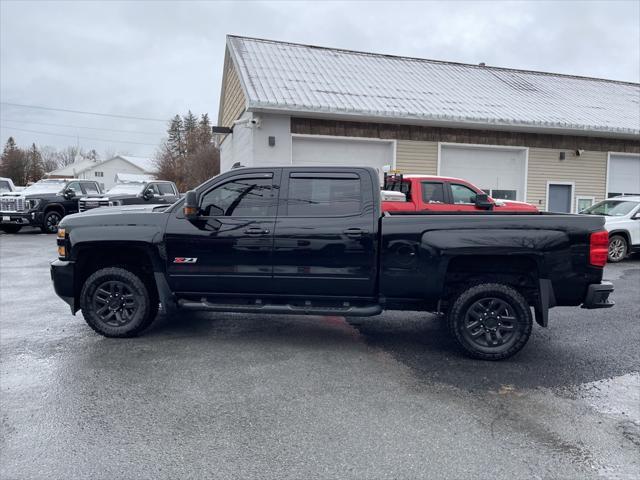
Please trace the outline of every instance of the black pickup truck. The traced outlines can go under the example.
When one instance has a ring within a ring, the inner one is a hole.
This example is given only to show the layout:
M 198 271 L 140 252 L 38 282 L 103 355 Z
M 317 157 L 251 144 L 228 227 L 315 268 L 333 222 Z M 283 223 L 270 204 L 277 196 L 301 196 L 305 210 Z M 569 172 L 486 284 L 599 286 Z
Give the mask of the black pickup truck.
M 79 200 L 79 211 L 81 212 L 95 208 L 128 205 L 160 204 L 169 205 L 177 201 L 180 197 L 178 190 L 174 182 L 158 180 L 151 180 L 142 182 L 124 182 L 116 184 L 104 194 L 98 195 L 91 195 L 84 197 Z
M 43 233 L 56 233 L 60 220 L 66 215 L 79 212 L 78 201 L 82 195 L 101 195 L 100 185 L 95 181 L 79 179 L 45 179 L 39 181 L 19 192 L 0 196 L 0 229 L 7 233 L 17 233 L 23 226 L 32 226 L 39 227 Z
M 551 306 L 610 307 L 611 283 L 602 281 L 608 248 L 602 217 L 539 213 L 505 214 L 492 212 L 453 214 L 381 214 L 378 173 L 370 168 L 323 167 L 285 167 L 277 168 L 243 168 L 221 174 L 198 187 L 168 209 L 148 207 L 118 207 L 96 210 L 64 218 L 58 231 L 58 259 L 51 263 L 51 273 L 56 293 L 70 305 L 72 314 L 81 309 L 88 324 L 98 333 L 111 337 L 134 336 L 153 322 L 160 304 L 167 313 L 185 310 L 286 314 L 372 316 L 386 309 L 442 312 L 457 344 L 471 357 L 494 360 L 510 357 L 523 347 L 531 334 L 533 319 L 546 327 Z M 479 194 L 478 205 L 489 205 Z

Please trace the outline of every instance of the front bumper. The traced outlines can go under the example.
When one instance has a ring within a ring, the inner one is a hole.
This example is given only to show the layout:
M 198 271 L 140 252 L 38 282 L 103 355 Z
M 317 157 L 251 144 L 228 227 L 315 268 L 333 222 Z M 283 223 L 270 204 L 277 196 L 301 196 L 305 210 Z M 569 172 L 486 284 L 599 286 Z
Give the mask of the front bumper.
M 53 260 L 50 265 L 50 271 L 55 293 L 61 298 L 70 306 L 73 314 L 78 310 L 75 299 L 75 285 L 74 272 L 75 262 L 62 260 Z
M 42 212 L 0 212 L 0 224 L 22 225 L 23 226 L 32 225 L 39 226 L 42 222 Z
M 592 284 L 588 286 L 587 294 L 581 308 L 589 309 L 606 308 L 612 307 L 615 303 L 609 299 L 610 294 L 614 291 L 614 287 L 612 283 L 608 281 L 603 281 L 598 284 Z

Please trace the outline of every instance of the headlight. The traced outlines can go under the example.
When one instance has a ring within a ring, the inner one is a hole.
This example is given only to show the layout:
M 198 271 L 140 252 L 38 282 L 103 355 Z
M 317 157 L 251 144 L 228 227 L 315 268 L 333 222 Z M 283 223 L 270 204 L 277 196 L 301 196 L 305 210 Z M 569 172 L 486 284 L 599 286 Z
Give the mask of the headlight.
M 27 211 L 28 210 L 32 210 L 36 209 L 39 205 L 41 201 L 41 199 L 27 199 L 25 203 Z
M 114 201 L 109 201 L 109 206 L 118 206 L 122 205 L 122 202 L 119 200 L 112 200 Z

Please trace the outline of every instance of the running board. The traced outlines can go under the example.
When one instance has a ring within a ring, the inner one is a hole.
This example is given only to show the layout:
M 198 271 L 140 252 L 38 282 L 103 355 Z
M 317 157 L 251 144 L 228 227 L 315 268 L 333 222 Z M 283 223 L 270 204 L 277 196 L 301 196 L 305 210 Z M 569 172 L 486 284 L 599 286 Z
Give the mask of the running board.
M 315 315 L 362 316 L 360 317 L 379 315 L 382 311 L 382 307 L 378 304 L 369 304 L 362 306 L 356 306 L 350 305 L 337 307 L 304 305 L 303 306 L 286 304 L 279 305 L 258 303 L 250 305 L 240 304 L 224 304 L 212 303 L 203 298 L 199 301 L 195 301 L 182 299 L 178 300 L 178 305 L 181 309 L 190 310 L 200 310 L 220 312 L 245 313 L 282 314 Z

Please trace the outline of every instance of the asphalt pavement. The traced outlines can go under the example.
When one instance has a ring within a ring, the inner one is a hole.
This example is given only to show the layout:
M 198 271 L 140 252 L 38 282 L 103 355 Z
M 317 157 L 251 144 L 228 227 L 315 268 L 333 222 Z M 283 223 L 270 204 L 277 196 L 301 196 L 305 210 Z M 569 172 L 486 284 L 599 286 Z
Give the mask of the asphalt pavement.
M 55 255 L 55 237 L 27 230 L 14 235 L 0 234 L 0 479 L 181 479 L 222 478 L 307 479 L 320 478 L 365 479 L 639 478 L 640 470 L 640 259 L 633 259 L 607 267 L 605 276 L 614 281 L 616 306 L 611 310 L 553 309 L 548 330 L 535 326 L 529 345 L 513 359 L 497 363 L 470 360 L 458 352 L 436 317 L 419 313 L 393 312 L 370 318 L 317 317 L 195 313 L 169 318 L 161 316 L 145 334 L 135 339 L 106 339 L 96 334 L 53 293 L 47 264 Z

